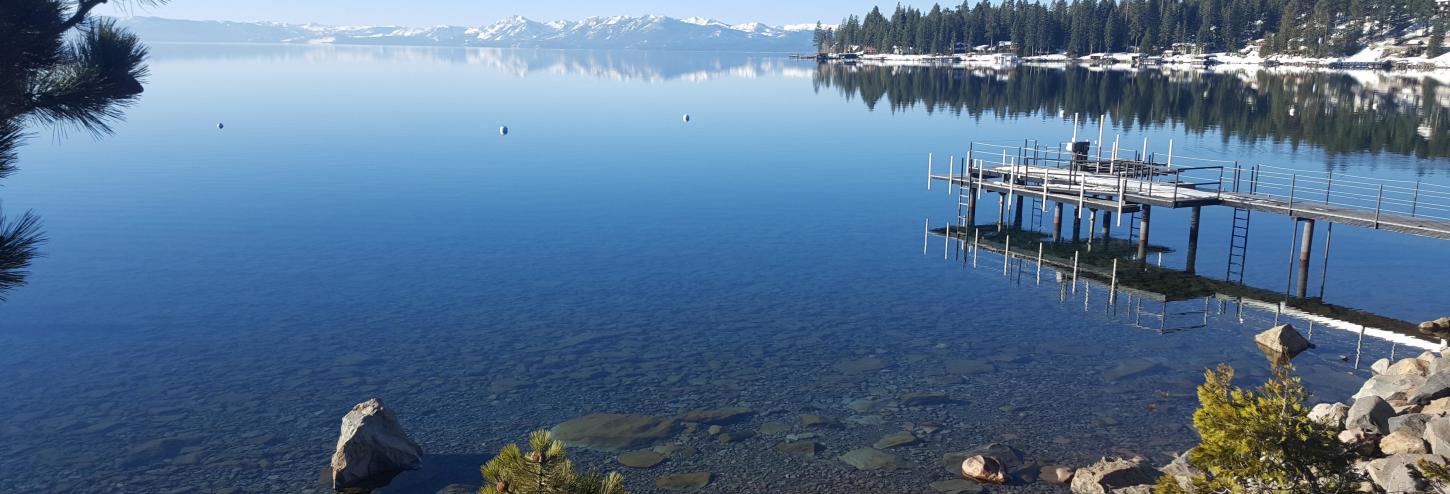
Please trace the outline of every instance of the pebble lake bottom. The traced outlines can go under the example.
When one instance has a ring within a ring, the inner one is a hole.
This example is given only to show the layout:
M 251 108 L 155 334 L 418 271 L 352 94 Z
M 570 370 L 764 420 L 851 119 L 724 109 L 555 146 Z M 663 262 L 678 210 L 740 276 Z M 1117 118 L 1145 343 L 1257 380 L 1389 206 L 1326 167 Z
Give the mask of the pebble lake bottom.
M 934 73 L 902 75 L 952 81 L 988 77 L 994 91 L 1031 83 L 1047 88 L 1038 107 L 933 107 L 905 89 L 883 88 L 776 55 L 157 44 L 147 95 L 108 138 L 36 136 L 21 151 L 23 170 L 6 182 L 6 211 L 36 210 L 50 237 L 27 285 L 12 292 L 0 312 L 0 477 L 3 492 L 318 492 L 342 415 L 358 402 L 380 397 L 445 474 L 426 486 L 481 483 L 476 466 L 531 431 L 599 412 L 671 418 L 692 410 L 740 407 L 752 412 L 713 435 L 704 427 L 661 439 L 667 458 L 648 469 L 620 465 L 617 452 L 570 450 L 579 466 L 624 473 L 630 493 L 659 493 L 658 478 L 707 471 L 703 492 L 937 492 L 932 483 L 956 478 L 943 459 L 996 442 L 1021 452 L 1020 474 L 1050 463 L 1082 467 L 1105 455 L 1144 454 L 1159 465 L 1197 440 L 1189 422 L 1204 369 L 1228 362 L 1245 386 L 1264 381 L 1270 369 L 1251 337 L 1273 322 L 1214 314 L 1203 327 L 1165 333 L 1137 327 L 1105 305 L 1102 290 L 1060 300 L 1057 282 L 1002 276 L 1001 258 L 984 253 L 979 269 L 921 246 L 922 219 L 951 217 L 950 198 L 924 188 L 925 153 L 948 156 L 967 141 L 1069 135 L 1072 112 L 1091 111 L 1028 67 L 1008 74 Z M 1443 241 L 1336 227 L 1325 300 L 1405 320 L 1427 320 L 1448 303 Z M 1190 153 L 1449 184 L 1445 157 L 1433 149 L 1342 153 L 1278 127 L 1256 134 L 1170 111 L 1161 123 L 1110 128 Z M 1320 327 L 1311 350 L 1294 361 L 1316 401 L 1346 401 L 1392 344 Z M 1289 222 L 1255 222 L 1248 283 L 1282 289 Z M 1204 273 L 1223 269 L 1228 218 L 1205 213 L 1198 263 Z M 1155 212 L 1154 242 L 1169 246 L 1165 264 L 1182 263 L 1173 212 Z M 1066 492 L 1021 474 L 993 492 Z M 915 432 L 921 442 L 850 455 L 904 431 Z M 1243 76 L 1203 73 L 1180 84 L 1231 85 Z M 1329 78 L 1344 91 L 1383 91 L 1360 78 Z M 1103 78 L 1103 91 L 1134 81 Z

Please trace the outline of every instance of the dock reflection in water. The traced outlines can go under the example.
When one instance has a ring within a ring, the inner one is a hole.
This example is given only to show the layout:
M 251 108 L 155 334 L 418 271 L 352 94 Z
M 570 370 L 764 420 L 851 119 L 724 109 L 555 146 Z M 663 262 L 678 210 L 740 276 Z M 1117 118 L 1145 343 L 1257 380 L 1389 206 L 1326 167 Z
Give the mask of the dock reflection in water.
M 943 257 L 974 269 L 993 270 L 1000 268 L 1004 279 L 1012 286 L 1057 287 L 1056 294 L 1063 305 L 1081 303 L 1082 311 L 1096 310 L 1132 326 L 1165 334 L 1207 327 L 1212 320 L 1240 325 L 1255 331 L 1279 324 L 1292 324 L 1313 341 L 1315 332 L 1327 329 L 1359 334 L 1354 354 L 1346 358 L 1356 370 L 1378 358 L 1393 359 L 1440 348 L 1440 343 L 1420 333 L 1414 323 L 1310 298 L 1297 298 L 1236 282 L 1223 280 L 1162 266 L 1162 254 L 1171 250 L 1164 246 L 1151 246 L 1149 258 L 1130 259 L 1138 250 L 1135 242 L 1111 238 L 1093 242 L 1052 242 L 1046 234 L 1022 229 L 999 229 L 994 225 L 930 227 L 929 223 L 922 250 L 930 255 L 933 237 L 941 238 Z M 1365 337 L 1390 343 L 1388 352 L 1365 351 Z

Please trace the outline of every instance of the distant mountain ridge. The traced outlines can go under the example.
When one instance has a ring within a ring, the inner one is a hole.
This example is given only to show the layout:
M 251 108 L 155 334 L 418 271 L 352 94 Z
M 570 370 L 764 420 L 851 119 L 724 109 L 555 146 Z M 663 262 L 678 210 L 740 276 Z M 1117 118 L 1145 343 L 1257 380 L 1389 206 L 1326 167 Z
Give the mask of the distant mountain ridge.
M 589 48 L 730 51 L 806 51 L 811 49 L 814 24 L 799 24 L 777 27 L 755 22 L 731 25 L 717 20 L 695 17 L 684 19 L 648 15 L 637 17 L 592 17 L 574 21 L 539 22 L 515 15 L 486 26 L 438 26 L 422 28 L 391 26 L 337 26 L 264 22 L 200 21 L 137 16 L 118 19 L 118 23 L 130 29 L 146 41 L 159 42 L 298 43 L 327 44 L 544 48 L 583 49 Z

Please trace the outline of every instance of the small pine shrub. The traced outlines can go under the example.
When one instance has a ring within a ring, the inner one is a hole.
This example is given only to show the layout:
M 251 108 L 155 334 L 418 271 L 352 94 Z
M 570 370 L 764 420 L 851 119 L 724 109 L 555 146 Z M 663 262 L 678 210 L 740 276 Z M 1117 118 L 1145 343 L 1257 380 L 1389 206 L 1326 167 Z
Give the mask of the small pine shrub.
M 510 444 L 503 448 L 498 455 L 480 468 L 486 484 L 480 489 L 479 494 L 627 494 L 622 485 L 622 477 L 617 473 L 600 474 L 593 472 L 581 474 L 575 472 L 572 462 L 566 457 L 564 445 L 553 438 L 550 432 L 542 430 L 531 433 L 529 443 L 531 451 L 526 455 L 517 444 Z
M 1352 469 L 1354 454 L 1338 441 L 1333 427 L 1310 420 L 1304 404 L 1307 394 L 1299 378 L 1292 375 L 1290 365 L 1277 365 L 1270 380 L 1256 389 L 1248 390 L 1232 386 L 1233 369 L 1226 365 L 1205 372 L 1205 382 L 1197 390 L 1201 406 L 1194 414 L 1193 423 L 1203 442 L 1188 455 L 1192 464 L 1206 471 L 1207 475 L 1192 480 L 1192 492 L 1256 493 L 1261 492 L 1326 494 L 1347 492 L 1357 488 L 1358 477 Z M 1160 494 L 1182 494 L 1186 490 L 1170 477 L 1163 477 L 1154 491 Z

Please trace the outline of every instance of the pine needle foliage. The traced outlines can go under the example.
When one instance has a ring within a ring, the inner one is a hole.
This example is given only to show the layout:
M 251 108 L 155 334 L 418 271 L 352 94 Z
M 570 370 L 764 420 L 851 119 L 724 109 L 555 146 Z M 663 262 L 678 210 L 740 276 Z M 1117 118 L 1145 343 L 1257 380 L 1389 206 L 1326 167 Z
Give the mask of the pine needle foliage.
M 1437 492 L 1446 493 L 1450 493 L 1450 468 L 1443 464 L 1423 459 L 1417 461 L 1417 466 L 1426 479 L 1433 483 Z
M 139 100 L 148 71 L 145 63 L 147 51 L 134 34 L 117 26 L 113 20 L 92 17 L 92 10 L 103 4 L 126 7 L 160 5 L 165 0 L 0 0 L 0 180 L 16 172 L 19 158 L 17 150 L 27 136 L 25 129 L 30 125 L 49 125 L 59 133 L 74 127 L 97 137 L 111 132 L 111 123 L 121 120 L 123 109 Z M 0 302 L 5 291 L 23 284 L 30 261 L 38 255 L 37 246 L 45 240 L 38 217 L 28 212 L 12 221 L 0 216 Z
M 554 439 L 549 431 L 542 430 L 531 433 L 529 442 L 530 452 L 525 454 L 517 444 L 510 444 L 504 447 L 497 456 L 482 466 L 481 472 L 487 484 L 479 490 L 479 494 L 627 494 L 622 485 L 622 477 L 617 473 L 600 474 L 595 472 L 581 474 L 575 472 L 572 462 L 566 457 L 564 444 Z
M 1207 475 L 1193 480 L 1190 491 L 1202 493 L 1294 493 L 1327 494 L 1348 492 L 1357 488 L 1358 477 L 1351 468 L 1354 456 L 1337 438 L 1333 427 L 1310 420 L 1304 403 L 1309 395 L 1288 364 L 1276 365 L 1271 379 L 1257 389 L 1249 390 L 1232 386 L 1234 370 L 1225 364 L 1205 372 L 1205 382 L 1196 390 L 1202 406 L 1194 413 L 1193 423 L 1203 441 L 1188 455 L 1192 464 L 1206 471 Z M 1164 477 L 1154 491 L 1160 494 L 1174 494 L 1186 491 L 1169 477 Z

